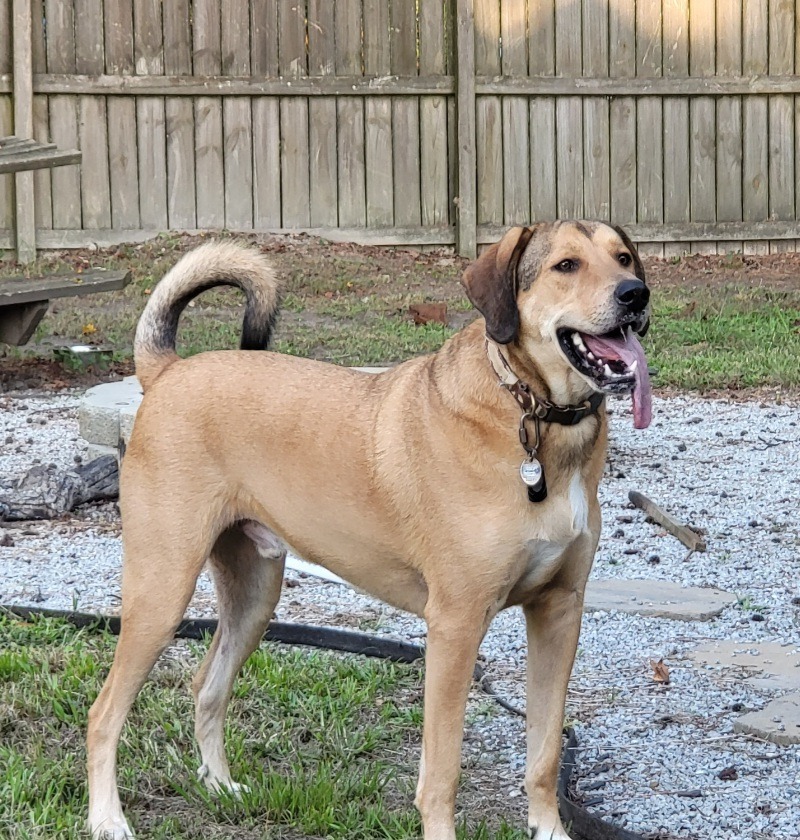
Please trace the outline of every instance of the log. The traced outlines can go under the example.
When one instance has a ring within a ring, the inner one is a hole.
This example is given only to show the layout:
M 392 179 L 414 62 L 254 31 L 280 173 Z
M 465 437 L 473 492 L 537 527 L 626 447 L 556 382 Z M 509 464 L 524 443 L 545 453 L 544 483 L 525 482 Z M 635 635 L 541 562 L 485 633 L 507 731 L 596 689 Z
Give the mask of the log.
M 660 525 L 693 552 L 706 550 L 706 543 L 698 533 L 676 521 L 651 500 L 637 491 L 629 491 L 629 501 L 643 511 L 654 521 Z
M 85 465 L 81 465 L 72 470 L 59 470 L 53 465 L 39 465 L 32 468 L 19 479 L 0 479 L 0 521 L 10 521 L 54 519 L 86 503 L 111 500 L 118 497 L 119 488 L 118 464 L 115 455 L 104 455 Z

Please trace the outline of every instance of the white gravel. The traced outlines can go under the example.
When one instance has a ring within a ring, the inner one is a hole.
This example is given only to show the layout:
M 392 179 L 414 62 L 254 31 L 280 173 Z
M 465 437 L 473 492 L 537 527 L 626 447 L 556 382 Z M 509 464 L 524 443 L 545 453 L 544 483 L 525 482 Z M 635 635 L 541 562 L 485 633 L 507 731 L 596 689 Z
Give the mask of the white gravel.
M 717 586 L 736 594 L 741 601 L 712 622 L 698 623 L 601 613 L 586 615 L 568 703 L 568 716 L 577 728 L 581 749 L 579 789 L 597 814 L 644 835 L 712 840 L 796 840 L 800 831 L 800 747 L 781 747 L 732 733 L 736 713 L 762 707 L 781 692 L 752 687 L 739 671 L 700 667 L 686 658 L 694 645 L 712 639 L 742 640 L 744 646 L 770 640 L 792 645 L 800 644 L 800 607 L 791 602 L 800 595 L 800 534 L 797 487 L 800 440 L 797 406 L 676 397 L 655 400 L 653 425 L 645 432 L 635 432 L 625 402 L 612 402 L 612 446 L 606 478 L 601 489 L 605 528 L 592 576 L 599 578 L 656 578 L 696 586 Z M 0 548 L 0 603 L 115 612 L 119 603 L 120 531 L 113 504 L 82 513 L 80 519 L 8 529 L 15 545 Z M 0 477 L 18 475 L 37 462 L 67 466 L 86 451 L 77 434 L 77 397 L 17 394 L 0 397 Z M 425 636 L 423 623 L 344 587 L 291 572 L 277 618 L 349 626 L 419 641 Z M 521 813 L 524 752 L 524 722 L 490 704 L 476 692 L 470 707 L 471 734 L 466 747 L 471 762 L 490 763 L 507 783 L 509 815 Z M 481 649 L 496 688 L 520 706 L 524 704 L 524 631 L 517 610 L 499 615 Z M 630 507 L 626 494 L 632 487 L 648 495 L 678 519 L 705 529 L 709 551 L 686 558 L 686 549 Z M 213 591 L 204 576 L 190 610 L 195 614 L 213 613 Z M 666 688 L 653 682 L 648 661 L 664 657 L 673 678 Z M 721 769 L 736 768 L 736 780 L 719 780 Z

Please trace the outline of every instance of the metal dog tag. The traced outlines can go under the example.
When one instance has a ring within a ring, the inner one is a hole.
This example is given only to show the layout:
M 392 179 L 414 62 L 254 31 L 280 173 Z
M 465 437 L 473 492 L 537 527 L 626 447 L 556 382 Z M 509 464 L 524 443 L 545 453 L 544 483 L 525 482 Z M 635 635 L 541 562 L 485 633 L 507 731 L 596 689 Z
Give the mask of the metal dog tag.
M 528 487 L 528 497 L 530 502 L 541 502 L 547 497 L 547 490 L 543 468 L 540 462 L 532 455 L 520 465 L 520 475 L 523 482 Z

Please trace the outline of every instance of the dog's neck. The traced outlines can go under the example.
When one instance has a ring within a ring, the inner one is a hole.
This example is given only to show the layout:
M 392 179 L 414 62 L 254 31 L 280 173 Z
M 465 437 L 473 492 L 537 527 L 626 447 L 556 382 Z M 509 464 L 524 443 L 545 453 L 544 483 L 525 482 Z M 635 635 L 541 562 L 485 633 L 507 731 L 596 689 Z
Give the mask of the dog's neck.
M 604 399 L 604 394 L 582 387 L 580 398 L 576 399 L 570 395 L 565 399 L 564 388 L 558 389 L 560 393 L 554 394 L 545 377 L 537 366 L 526 365 L 522 367 L 512 353 L 487 336 L 485 340 L 485 350 L 490 365 L 501 386 L 505 388 L 517 402 L 523 413 L 530 413 L 545 422 L 568 426 L 575 425 L 585 418 L 597 412 Z M 523 379 L 516 371 L 521 368 L 531 375 L 529 379 Z

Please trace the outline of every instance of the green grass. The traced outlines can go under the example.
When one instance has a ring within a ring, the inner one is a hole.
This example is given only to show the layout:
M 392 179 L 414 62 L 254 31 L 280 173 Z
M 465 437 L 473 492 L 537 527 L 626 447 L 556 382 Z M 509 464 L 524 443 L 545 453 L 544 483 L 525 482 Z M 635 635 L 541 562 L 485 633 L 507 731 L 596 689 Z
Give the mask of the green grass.
M 745 289 L 735 285 L 696 290 L 672 289 L 654 292 L 654 311 L 651 329 L 644 344 L 651 365 L 659 369 L 657 385 L 696 390 L 773 386 L 794 389 L 800 388 L 800 290 Z
M 206 648 L 195 644 L 156 669 L 142 692 L 124 730 L 119 753 L 120 790 L 129 820 L 142 837 L 176 840 L 232 838 L 399 838 L 419 837 L 419 819 L 412 805 L 421 718 L 421 676 L 418 668 L 356 657 L 264 646 L 252 656 L 236 684 L 227 726 L 228 752 L 234 776 L 252 788 L 242 801 L 209 795 L 195 777 L 198 763 L 192 734 L 193 712 L 188 680 Z M 18 840 L 86 837 L 81 828 L 86 812 L 84 741 L 87 713 L 111 662 L 114 640 L 107 635 L 75 630 L 58 621 L 42 620 L 30 624 L 0 617 L 0 837 Z M 524 835 L 502 824 L 494 829 L 479 821 L 460 835 L 478 840 L 517 840 Z

